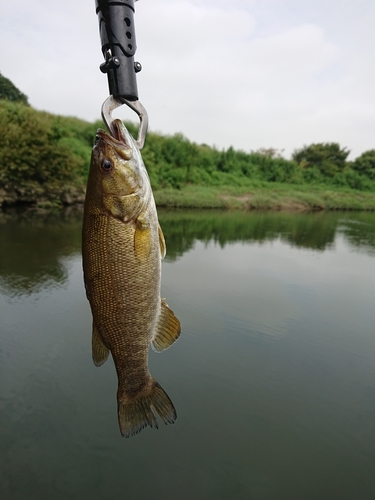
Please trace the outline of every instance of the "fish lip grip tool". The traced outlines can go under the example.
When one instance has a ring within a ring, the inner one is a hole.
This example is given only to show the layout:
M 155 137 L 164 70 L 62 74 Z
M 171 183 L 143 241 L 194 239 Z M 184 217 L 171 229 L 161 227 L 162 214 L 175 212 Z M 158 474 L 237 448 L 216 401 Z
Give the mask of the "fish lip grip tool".
M 125 104 L 135 111 L 140 119 L 140 125 L 136 143 L 140 150 L 144 146 L 148 125 L 148 115 L 143 105 L 139 102 L 136 75 L 142 68 L 140 63 L 134 61 L 136 49 L 136 43 L 134 19 L 135 10 L 134 6 L 135 0 L 96 0 L 96 12 L 98 17 L 102 51 L 105 61 L 100 66 L 100 70 L 107 75 L 110 97 L 102 104 L 102 117 L 109 131 L 113 136 L 112 118 L 111 114 L 114 109 Z

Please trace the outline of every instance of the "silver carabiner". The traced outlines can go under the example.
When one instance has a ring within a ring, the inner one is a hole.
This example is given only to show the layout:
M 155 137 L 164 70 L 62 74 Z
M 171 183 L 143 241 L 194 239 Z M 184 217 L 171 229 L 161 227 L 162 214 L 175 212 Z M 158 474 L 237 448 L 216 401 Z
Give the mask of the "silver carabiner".
M 113 119 L 112 118 L 112 112 L 121 105 L 125 104 L 129 107 L 136 112 L 139 117 L 140 121 L 140 125 L 138 131 L 138 136 L 135 142 L 139 150 L 143 148 L 145 141 L 148 128 L 148 115 L 144 107 L 139 100 L 133 101 L 129 101 L 125 99 L 121 98 L 116 98 L 111 94 L 104 102 L 102 106 L 101 113 L 103 120 L 109 131 L 112 135 L 116 135 L 112 126 Z

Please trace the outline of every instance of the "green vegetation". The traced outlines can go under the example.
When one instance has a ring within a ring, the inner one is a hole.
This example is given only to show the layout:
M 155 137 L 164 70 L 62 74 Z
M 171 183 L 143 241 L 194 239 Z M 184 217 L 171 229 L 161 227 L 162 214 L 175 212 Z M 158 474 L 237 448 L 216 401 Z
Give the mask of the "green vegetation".
M 20 91 L 10 80 L 5 77 L 0 73 L 0 100 L 6 100 L 18 102 L 28 105 L 28 101 L 27 96 Z
M 335 143 L 312 144 L 295 151 L 291 160 L 284 159 L 280 153 L 272 148 L 249 152 L 237 151 L 231 148 L 221 151 L 203 144 L 192 143 L 180 134 L 165 136 L 149 132 L 142 155 L 149 173 L 158 205 L 203 208 L 324 209 L 375 209 L 375 150 L 366 151 L 352 162 L 346 161 L 349 151 Z M 27 98 L 6 79 L 0 77 L 0 205 L 26 203 L 44 206 L 70 204 L 84 201 L 84 191 L 96 129 L 103 126 L 102 122 L 90 123 L 71 117 L 58 116 L 35 110 L 27 104 Z M 136 125 L 126 123 L 130 132 L 136 136 Z
M 94 140 L 97 124 L 91 124 L 75 118 L 57 116 L 44 112 L 36 111 L 27 105 L 3 100 L 0 105 L 0 202 L 11 204 L 19 202 L 46 205 L 65 203 L 84 200 L 84 187 L 86 180 L 92 145 Z
M 351 167 L 354 171 L 360 174 L 373 180 L 375 180 L 375 149 L 371 149 L 373 150 L 366 151 L 353 162 L 352 161 Z
M 322 175 L 328 177 L 334 177 L 336 174 L 344 172 L 346 165 L 346 159 L 350 152 L 346 148 L 341 149 L 338 143 L 329 143 L 327 144 L 313 144 L 309 146 L 305 146 L 301 149 L 294 152 L 291 158 L 295 161 L 303 168 L 308 170 L 311 169 L 316 169 Z
M 305 185 L 318 188 L 324 186 L 329 189 L 346 188 L 364 191 L 375 191 L 375 176 L 371 177 L 367 174 L 375 168 L 375 155 L 370 151 L 363 154 L 360 158 L 364 157 L 360 164 L 362 168 L 358 168 L 359 157 L 355 162 L 345 162 L 349 152 L 334 143 L 328 144 L 314 144 L 294 153 L 292 161 L 281 157 L 276 150 L 270 149 L 247 153 L 242 151 L 235 151 L 231 146 L 228 150 L 222 151 L 206 146 L 191 143 L 179 133 L 169 138 L 150 133 L 143 154 L 154 187 L 179 189 L 187 185 L 215 186 L 260 187 L 270 183 L 285 183 L 296 186 Z

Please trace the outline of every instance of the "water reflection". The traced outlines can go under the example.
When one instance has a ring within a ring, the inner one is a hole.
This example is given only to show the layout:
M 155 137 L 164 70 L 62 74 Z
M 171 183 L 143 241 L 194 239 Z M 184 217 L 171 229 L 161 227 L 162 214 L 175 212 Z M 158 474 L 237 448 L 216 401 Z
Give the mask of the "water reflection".
M 349 243 L 358 250 L 360 250 L 370 255 L 374 255 L 375 251 L 375 218 L 374 214 L 362 213 L 356 214 L 349 214 L 345 217 L 339 218 L 337 231 L 344 236 L 348 243 Z
M 371 255 L 375 253 L 375 215 L 371 213 L 294 213 L 199 211 L 177 211 L 159 210 L 159 218 L 167 243 L 167 254 L 166 261 L 172 262 L 193 248 L 196 240 L 206 243 L 213 241 L 224 247 L 227 243 L 240 242 L 254 242 L 261 243 L 279 240 L 286 242 L 293 247 L 323 251 L 331 248 L 339 234 L 352 246 Z M 82 210 L 77 209 L 48 214 L 41 214 L 31 211 L 0 213 L 0 287 L 8 296 L 13 297 L 22 294 L 30 294 L 66 284 L 68 258 L 81 253 L 81 232 Z
M 45 214 L 32 211 L 23 211 L 19 213 L 13 211 L 0 213 L 0 287 L 8 296 L 12 297 L 23 294 L 33 294 L 45 289 L 66 284 L 68 275 L 66 259 L 75 255 L 80 252 L 80 244 L 81 238 L 80 233 L 82 214 L 80 210 L 70 210 L 56 213 Z
M 321 251 L 331 248 L 338 233 L 342 234 L 349 243 L 356 247 L 361 247 L 372 254 L 375 248 L 375 215 L 371 213 L 322 213 L 250 212 L 195 211 L 185 212 L 174 211 L 170 212 L 161 210 L 158 215 L 168 244 L 167 260 L 173 261 L 193 247 L 196 239 L 206 243 L 211 240 L 218 243 L 223 247 L 228 243 L 237 242 L 255 242 L 262 243 L 279 239 L 288 243 L 293 247 L 310 249 Z

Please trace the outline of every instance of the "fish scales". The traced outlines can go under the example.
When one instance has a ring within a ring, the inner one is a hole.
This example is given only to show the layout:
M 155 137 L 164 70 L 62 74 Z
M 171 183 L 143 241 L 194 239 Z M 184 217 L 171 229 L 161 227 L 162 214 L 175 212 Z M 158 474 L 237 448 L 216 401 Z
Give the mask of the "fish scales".
M 180 336 L 180 323 L 160 295 L 161 259 L 165 253 L 165 242 L 158 222 L 155 204 L 148 176 L 139 152 L 132 138 L 120 121 L 116 120 L 113 125 L 117 133 L 115 139 L 99 129 L 93 150 L 86 196 L 83 227 L 83 263 L 86 291 L 93 315 L 93 336 L 92 343 L 94 363 L 99 366 L 105 362 L 111 351 L 118 378 L 117 400 L 120 431 L 126 437 L 137 433 L 145 426 L 157 427 L 156 413 L 165 421 L 172 423 L 176 417 L 174 406 L 165 392 L 148 372 L 148 353 L 150 341 L 157 352 L 169 347 Z

